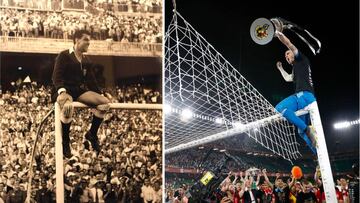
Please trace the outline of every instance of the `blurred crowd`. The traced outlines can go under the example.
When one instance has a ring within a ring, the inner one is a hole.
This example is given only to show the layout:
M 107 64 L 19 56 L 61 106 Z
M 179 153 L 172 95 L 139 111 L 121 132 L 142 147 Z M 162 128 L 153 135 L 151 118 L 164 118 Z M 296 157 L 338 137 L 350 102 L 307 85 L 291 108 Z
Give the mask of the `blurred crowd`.
M 98 134 L 101 147 L 101 151 L 98 157 L 84 139 L 84 134 L 88 131 L 91 115 L 88 109 L 76 110 L 76 112 L 70 134 L 71 142 L 71 148 L 73 156 L 69 159 L 64 160 L 65 202 L 142 202 L 146 201 L 156 203 L 161 202 L 162 186 L 162 112 L 157 110 L 135 110 L 113 109 L 106 116 Z M 55 179 L 54 128 L 54 117 L 50 116 L 45 122 L 35 149 L 34 163 L 30 166 L 31 155 L 36 138 L 36 131 L 45 114 L 51 109 L 50 87 L 36 86 L 32 85 L 20 88 L 13 92 L 6 92 L 0 95 L 0 123 L 1 127 L 0 144 L 0 202 L 24 202 L 27 194 L 27 189 L 31 189 L 31 202 L 55 202 Z M 119 93 L 113 96 L 114 100 L 130 103 L 158 102 L 152 94 L 156 91 L 139 92 L 142 88 L 138 84 L 113 91 Z M 29 182 L 29 176 L 33 172 L 31 188 Z M 147 100 L 148 94 L 152 95 L 151 99 Z
M 212 147 L 204 149 L 188 149 L 186 153 L 174 153 L 170 156 L 166 156 L 165 161 L 165 165 L 168 166 L 184 168 L 199 168 L 208 169 L 214 166 L 224 157 L 224 153 L 218 151 L 214 151 Z M 270 158 L 267 156 L 260 156 L 262 155 L 255 156 L 252 154 L 248 155 L 246 151 L 234 151 L 233 159 L 230 159 L 227 163 L 227 167 L 231 170 L 235 169 L 244 170 L 251 167 L 263 168 L 267 168 L 270 170 L 287 171 L 289 166 L 289 162 L 281 158 L 274 162 L 274 158 Z M 312 160 L 311 162 L 306 165 L 307 168 L 316 168 Z M 191 158 L 191 162 L 187 161 Z M 213 145 L 217 147 L 219 145 Z M 210 154 L 207 157 L 206 154 Z
M 89 10 L 88 6 L 89 7 L 96 7 L 97 9 L 101 9 L 110 10 L 116 12 L 137 12 L 144 13 L 148 12 L 155 13 L 161 13 L 162 1 L 160 0 L 20 0 L 0 0 L 0 6 L 5 7 L 13 7 L 25 9 L 43 10 L 50 11 L 73 10 L 73 9 L 82 10 Z
M 169 156 L 165 156 L 166 176 L 165 180 L 166 200 L 167 203 L 205 202 L 216 203 L 220 202 L 245 203 L 325 203 L 325 196 L 321 173 L 316 161 L 309 159 L 302 159 L 294 161 L 295 165 L 301 166 L 300 172 L 295 177 L 292 166 L 288 162 L 280 157 L 270 157 L 260 153 L 257 154 L 252 151 L 230 150 L 220 151 L 222 145 L 215 143 L 203 147 L 187 149 L 185 154 L 182 151 L 173 153 Z M 359 192 L 359 174 L 358 159 L 348 160 L 351 164 L 345 171 L 338 171 L 338 164 L 334 164 L 333 172 L 335 183 L 336 196 L 339 202 L 349 203 L 358 202 Z M 251 143 L 244 142 L 240 142 L 244 145 L 248 145 Z
M 162 17 L 154 15 L 124 15 L 120 13 L 106 10 L 98 12 L 58 12 L 23 10 L 4 8 L 0 8 L 0 35 L 4 36 L 25 37 L 40 37 L 66 40 L 71 39 L 76 30 L 83 29 L 88 30 L 91 34 L 92 39 L 97 40 L 104 40 L 111 39 L 118 42 L 158 43 L 162 43 Z
M 201 202 L 222 203 L 324 203 L 326 202 L 324 189 L 320 169 L 317 167 L 313 177 L 309 178 L 300 177 L 296 177 L 291 174 L 284 176 L 284 174 L 276 173 L 274 177 L 268 177 L 268 173 L 266 169 L 257 169 L 256 172 L 249 170 L 242 172 L 232 171 L 219 177 L 219 173 L 214 175 L 220 178 L 215 177 L 208 182 L 206 186 L 202 183 L 199 183 L 200 178 L 198 176 L 194 181 L 194 175 L 189 174 L 187 178 L 183 174 L 179 177 L 170 174 L 166 176 L 166 203 L 173 203 Z M 351 176 L 349 175 L 340 177 L 336 180 L 335 187 L 337 202 L 342 203 L 348 203 L 359 202 L 359 179 L 358 174 Z

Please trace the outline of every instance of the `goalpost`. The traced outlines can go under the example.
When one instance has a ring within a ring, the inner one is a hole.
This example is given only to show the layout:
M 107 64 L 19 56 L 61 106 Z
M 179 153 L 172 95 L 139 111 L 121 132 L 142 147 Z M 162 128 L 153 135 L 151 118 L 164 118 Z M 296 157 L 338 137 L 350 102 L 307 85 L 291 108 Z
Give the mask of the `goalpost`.
M 168 154 L 225 138 L 245 133 L 263 147 L 291 162 L 301 156 L 295 134 L 295 127 L 283 118 L 267 100 L 208 42 L 177 12 L 175 7 L 173 17 L 165 34 L 165 102 L 164 106 L 165 118 L 165 154 Z M 297 116 L 309 113 L 318 137 L 318 158 L 327 202 L 336 202 L 336 194 L 328 154 L 317 103 L 314 102 L 305 109 L 297 112 Z
M 56 172 L 56 203 L 64 203 L 64 172 L 63 157 L 62 138 L 62 134 L 60 116 L 60 107 L 58 103 L 55 103 L 55 150 Z M 162 110 L 162 104 L 142 104 L 122 103 L 110 103 L 110 109 L 124 109 L 145 110 Z M 73 102 L 74 108 L 91 108 L 84 104 L 77 102 Z

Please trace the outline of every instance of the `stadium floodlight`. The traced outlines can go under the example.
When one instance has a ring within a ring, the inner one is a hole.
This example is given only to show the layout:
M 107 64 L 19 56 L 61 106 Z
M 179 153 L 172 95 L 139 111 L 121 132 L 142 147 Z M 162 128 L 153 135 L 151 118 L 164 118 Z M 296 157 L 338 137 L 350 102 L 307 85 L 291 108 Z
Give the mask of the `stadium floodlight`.
M 184 120 L 190 120 L 188 119 L 192 118 L 193 114 L 191 110 L 187 109 L 184 109 L 181 114 L 181 118 Z
M 224 123 L 223 122 L 223 119 L 219 118 L 216 118 L 215 121 L 215 123 L 220 124 Z
M 347 128 L 350 126 L 350 122 L 346 121 L 342 121 L 344 122 L 339 122 L 334 124 L 334 128 L 336 129 Z
M 166 114 L 170 114 L 172 110 L 171 106 L 168 104 L 164 104 L 164 113 Z
M 352 126 L 360 123 L 360 119 L 352 121 L 344 121 L 335 123 L 334 126 L 335 129 L 341 129 L 348 128 Z
M 239 130 L 245 127 L 245 125 L 243 123 L 239 122 L 234 122 L 233 124 L 234 128 L 239 129 Z

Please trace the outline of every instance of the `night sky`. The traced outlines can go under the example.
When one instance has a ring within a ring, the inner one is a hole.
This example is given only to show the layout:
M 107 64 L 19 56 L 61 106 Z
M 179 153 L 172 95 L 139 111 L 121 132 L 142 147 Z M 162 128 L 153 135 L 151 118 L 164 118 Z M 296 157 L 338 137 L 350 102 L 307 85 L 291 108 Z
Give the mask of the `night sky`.
M 291 68 L 286 62 L 284 56 L 286 48 L 278 39 L 273 39 L 268 45 L 258 45 L 253 42 L 249 32 L 251 24 L 255 19 L 262 17 L 268 18 L 281 17 L 295 23 L 308 31 L 321 41 L 322 47 L 320 54 L 314 56 L 306 44 L 290 31 L 284 32 L 297 48 L 310 59 L 315 90 L 326 138 L 329 153 L 352 151 L 359 152 L 359 125 L 343 130 L 335 130 L 332 125 L 339 120 L 354 120 L 359 119 L 359 1 L 323 1 L 326 5 L 318 1 L 293 1 L 231 1 L 177 0 L 177 11 L 219 52 L 262 94 L 275 106 L 281 100 L 294 93 L 293 84 L 285 82 L 276 67 L 276 62 L 281 61 L 286 71 L 291 73 Z M 172 17 L 173 1 L 165 0 L 165 28 Z

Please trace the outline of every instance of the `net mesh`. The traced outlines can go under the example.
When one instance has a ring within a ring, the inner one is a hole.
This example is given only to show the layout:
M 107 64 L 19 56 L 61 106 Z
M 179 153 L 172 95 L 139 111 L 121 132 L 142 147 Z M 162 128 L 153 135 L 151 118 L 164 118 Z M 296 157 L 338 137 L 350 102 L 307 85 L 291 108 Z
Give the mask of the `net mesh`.
M 240 129 L 233 135 L 245 133 L 262 146 L 287 160 L 293 160 L 300 156 L 296 139 L 294 126 L 283 119 L 273 119 L 268 122 L 262 121 L 277 114 L 273 106 L 210 44 L 177 12 L 175 11 L 165 35 L 165 125 L 165 152 L 180 146 L 184 146 L 191 142 L 193 143 L 209 136 L 219 134 L 218 139 L 222 138 L 221 133 Z M 251 125 L 251 128 L 242 128 Z M 195 145 L 203 144 L 200 142 Z M 237 145 L 242 143 L 233 143 Z

